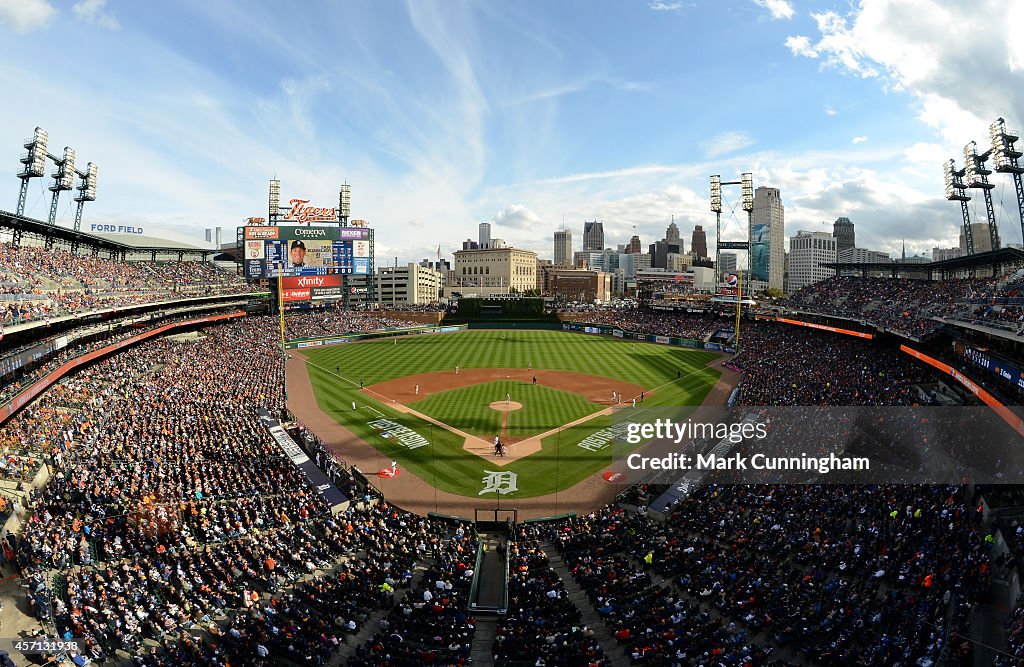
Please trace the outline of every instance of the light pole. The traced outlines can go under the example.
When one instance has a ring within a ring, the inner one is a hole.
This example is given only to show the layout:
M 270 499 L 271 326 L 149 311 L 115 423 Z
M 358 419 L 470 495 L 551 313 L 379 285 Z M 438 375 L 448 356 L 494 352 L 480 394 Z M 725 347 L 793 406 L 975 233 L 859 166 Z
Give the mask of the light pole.
M 1019 132 L 1008 130 L 1005 126 L 1004 118 L 999 118 L 990 125 L 990 136 L 992 143 L 992 150 L 996 173 L 1010 173 L 1014 182 L 1022 231 L 1022 243 L 1024 243 L 1024 187 L 1021 176 L 1024 170 L 1018 163 L 1018 158 L 1024 156 L 1022 152 L 1016 149 L 1013 144 L 1019 137 Z

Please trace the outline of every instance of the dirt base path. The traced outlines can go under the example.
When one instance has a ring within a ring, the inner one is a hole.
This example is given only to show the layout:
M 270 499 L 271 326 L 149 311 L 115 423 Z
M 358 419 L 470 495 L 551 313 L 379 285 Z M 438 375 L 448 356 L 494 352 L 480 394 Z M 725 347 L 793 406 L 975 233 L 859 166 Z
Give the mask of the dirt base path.
M 530 384 L 535 377 L 538 385 L 577 394 L 595 403 L 607 405 L 615 404 L 611 397 L 614 391 L 624 404 L 644 392 L 652 396 L 652 391 L 641 386 L 605 377 L 566 371 L 517 368 L 489 368 L 485 369 L 461 369 L 457 372 L 453 370 L 406 376 L 368 386 L 363 391 L 387 402 L 403 403 L 416 401 L 436 393 L 496 381 L 510 379 Z M 418 385 L 420 394 L 415 394 Z
M 426 481 L 403 469 L 399 478 L 376 478 L 376 471 L 389 466 L 391 460 L 319 409 L 306 366 L 306 359 L 301 352 L 291 351 L 287 364 L 287 381 L 288 409 L 346 463 L 363 471 L 394 505 L 419 514 L 434 512 L 472 518 L 477 508 L 517 509 L 520 520 L 573 512 L 584 514 L 594 511 L 613 500 L 625 487 L 606 482 L 600 470 L 570 488 L 549 495 L 523 499 L 496 500 L 456 495 L 436 489 Z M 728 359 L 724 356 L 713 364 L 722 374 L 704 401 L 705 406 L 724 405 L 740 375 L 721 366 Z M 491 371 L 493 376 L 483 382 L 502 379 L 513 369 L 479 369 Z M 399 382 L 407 391 L 416 384 L 416 379 L 404 378 Z M 539 376 L 540 371 L 523 370 L 527 377 Z M 630 385 L 601 378 L 606 382 L 613 383 L 624 388 Z M 608 403 L 611 395 L 607 389 L 601 402 Z M 460 369 L 459 377 L 472 371 Z M 421 378 L 421 396 L 426 384 Z M 367 419 L 375 417 L 373 413 L 367 412 Z M 570 374 L 578 379 L 580 374 Z

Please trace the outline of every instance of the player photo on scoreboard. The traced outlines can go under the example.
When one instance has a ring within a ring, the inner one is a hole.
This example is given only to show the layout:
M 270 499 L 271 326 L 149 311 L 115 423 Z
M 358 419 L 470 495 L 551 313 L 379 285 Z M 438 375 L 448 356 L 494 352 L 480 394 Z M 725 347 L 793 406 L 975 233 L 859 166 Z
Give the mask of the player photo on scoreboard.
M 295 268 L 322 268 L 334 266 L 333 255 L 333 243 L 329 240 L 312 240 L 294 239 L 289 242 L 288 249 L 288 266 Z

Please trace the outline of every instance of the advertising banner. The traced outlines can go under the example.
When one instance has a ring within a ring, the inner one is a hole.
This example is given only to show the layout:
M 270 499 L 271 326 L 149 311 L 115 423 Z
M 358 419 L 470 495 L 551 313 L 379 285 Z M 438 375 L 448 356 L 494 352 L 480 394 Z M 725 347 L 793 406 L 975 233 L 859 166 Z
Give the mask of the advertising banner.
M 751 275 L 754 280 L 768 281 L 769 277 L 770 249 L 770 224 L 761 223 L 751 226 L 750 236 L 751 250 L 750 265 Z
M 866 339 L 874 339 L 874 334 L 861 332 L 818 324 L 784 318 L 774 318 L 774 321 L 780 322 L 793 325 L 828 331 Z M 763 319 L 772 320 L 773 318 L 767 317 L 759 316 L 755 319 Z
M 958 343 L 953 348 L 970 362 L 995 374 L 1019 388 L 1024 389 L 1024 375 L 1020 369 L 1014 365 L 990 355 L 984 350 L 964 346 Z

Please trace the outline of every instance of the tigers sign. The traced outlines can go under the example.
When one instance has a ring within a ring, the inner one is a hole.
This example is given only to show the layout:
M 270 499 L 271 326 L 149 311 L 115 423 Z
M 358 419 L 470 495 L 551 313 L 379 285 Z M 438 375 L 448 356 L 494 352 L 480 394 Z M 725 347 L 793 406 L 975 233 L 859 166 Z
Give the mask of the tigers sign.
M 289 202 L 291 208 L 282 218 L 286 220 L 293 220 L 301 223 L 305 223 L 315 221 L 334 221 L 338 219 L 337 208 L 324 208 L 308 206 L 309 200 L 299 199 L 291 199 Z

